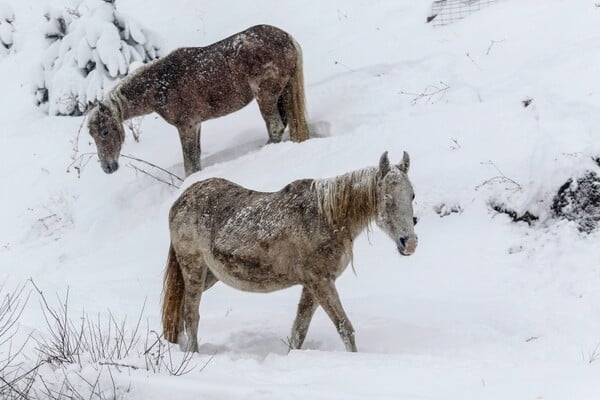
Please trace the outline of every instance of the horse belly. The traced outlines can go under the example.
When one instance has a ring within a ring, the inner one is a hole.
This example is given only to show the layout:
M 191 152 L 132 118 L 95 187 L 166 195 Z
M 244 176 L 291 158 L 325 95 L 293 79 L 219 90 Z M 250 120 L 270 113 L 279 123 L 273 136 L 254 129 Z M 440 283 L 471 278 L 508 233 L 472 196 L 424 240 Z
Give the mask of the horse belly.
M 205 258 L 208 266 L 212 273 L 221 281 L 229 286 L 243 291 L 265 293 L 284 289 L 292 286 L 298 283 L 291 270 L 284 266 L 250 260 L 241 258 L 234 255 L 212 254 Z
M 250 86 L 246 84 L 245 86 L 232 87 L 225 91 L 216 91 L 216 93 L 210 94 L 206 97 L 207 104 L 210 110 L 211 110 L 209 119 L 218 118 L 232 113 L 241 109 L 250 103 L 254 97 Z

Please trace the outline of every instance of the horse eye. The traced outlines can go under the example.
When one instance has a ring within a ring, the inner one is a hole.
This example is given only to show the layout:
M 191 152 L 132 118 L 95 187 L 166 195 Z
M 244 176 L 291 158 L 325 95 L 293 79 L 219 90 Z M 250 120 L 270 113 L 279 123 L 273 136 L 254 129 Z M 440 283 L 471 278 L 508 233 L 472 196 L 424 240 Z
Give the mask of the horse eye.
M 412 200 L 416 199 L 415 198 L 415 194 L 412 195 Z
M 100 136 L 103 137 L 107 137 L 108 135 L 108 131 L 104 130 L 102 131 L 100 131 Z
M 413 225 L 416 225 L 418 223 L 418 219 L 417 217 L 413 217 Z

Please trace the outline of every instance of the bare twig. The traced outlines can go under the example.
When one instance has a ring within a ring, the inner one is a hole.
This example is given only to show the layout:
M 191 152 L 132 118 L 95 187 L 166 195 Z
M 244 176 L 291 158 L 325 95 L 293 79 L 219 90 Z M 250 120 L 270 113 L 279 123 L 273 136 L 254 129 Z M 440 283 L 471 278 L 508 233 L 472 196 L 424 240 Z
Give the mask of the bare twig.
M 335 60 L 334 63 L 334 65 L 339 65 L 346 69 L 347 71 L 351 72 L 355 72 L 355 70 L 351 68 L 347 65 L 339 61 Z
M 163 340 L 161 335 L 147 327 L 144 339 L 140 329 L 145 302 L 133 327 L 129 331 L 126 317 L 118 319 L 108 310 L 108 317 L 93 319 L 84 312 L 76 323 L 69 316 L 69 292 L 62 298 L 58 296 L 59 305 L 55 307 L 51 306 L 41 289 L 30 279 L 33 287 L 40 297 L 40 302 L 48 330 L 46 338 L 38 339 L 38 351 L 45 358 L 38 364 L 52 363 L 52 371 L 54 378 L 48 381 L 48 374 L 38 376 L 36 390 L 41 390 L 43 397 L 53 400 L 66 399 L 87 400 L 91 399 L 104 400 L 121 398 L 123 391 L 128 391 L 131 385 L 117 386 L 114 374 L 129 370 L 144 370 L 155 374 L 164 373 L 174 376 L 181 376 L 196 369 L 195 354 L 190 352 L 184 354 L 172 352 L 173 345 Z M 203 371 L 215 357 L 215 351 L 198 371 Z M 0 386 L 4 382 L 0 374 Z M 19 399 L 28 397 L 14 397 Z
M 472 57 L 467 51 L 466 55 L 473 64 L 481 71 L 483 70 L 479 65 Z
M 588 363 L 591 364 L 596 361 L 600 359 L 600 343 L 596 345 L 596 346 L 594 349 L 588 352 L 587 359 Z
M 505 41 L 506 40 L 494 41 L 496 40 L 491 40 L 487 50 L 486 53 L 486 55 L 490 56 L 489 55 L 493 46 L 497 43 L 501 43 Z
M 512 188 L 507 188 L 507 190 L 521 190 L 522 186 L 514 180 L 506 176 L 498 167 L 495 163 L 490 160 L 486 162 L 481 162 L 480 165 L 489 165 L 495 168 L 499 175 L 498 175 L 486 180 L 480 184 L 475 187 L 475 190 L 478 190 L 483 187 L 492 183 L 497 182 L 507 183 L 513 186 Z
M 74 162 L 78 157 L 79 151 L 79 144 L 80 134 L 85 122 L 87 119 L 87 114 L 85 114 L 82 119 L 81 123 L 75 135 L 71 141 L 72 145 L 72 151 L 71 158 Z
M 131 364 L 127 364 L 115 362 L 107 361 L 99 361 L 98 364 L 104 366 L 112 366 L 126 368 L 131 368 L 129 369 L 137 370 L 142 369 L 141 367 Z
M 13 348 L 13 339 L 18 331 L 18 322 L 30 297 L 30 292 L 25 293 L 25 285 L 21 285 L 12 291 L 4 294 L 4 287 L 0 285 L 0 398 L 9 400 L 18 399 L 28 399 L 30 390 L 37 371 L 42 362 L 38 361 L 33 368 L 26 369 L 17 360 L 21 355 L 30 338 L 30 335 L 17 347 Z
M 120 156 L 124 158 L 142 163 L 154 168 L 155 168 L 167 174 L 177 181 L 182 182 L 185 180 L 175 174 L 157 165 L 145 160 L 129 155 L 125 155 L 121 154 Z
M 167 181 L 156 176 L 143 169 L 138 167 L 131 163 L 129 163 L 128 166 L 135 170 L 137 172 L 139 172 L 152 178 L 158 181 L 174 188 L 178 189 L 181 187 L 175 184 L 174 183 L 172 178 L 171 182 Z
M 449 85 L 442 81 L 439 82 L 441 86 L 435 85 L 431 85 L 427 86 L 423 92 L 417 93 L 401 91 L 400 94 L 404 95 L 413 96 L 411 103 L 412 105 L 416 105 L 420 100 L 424 99 L 424 104 L 431 104 L 435 102 L 440 101 L 445 95 L 446 91 L 450 89 Z
M 292 350 L 293 349 L 292 344 L 291 338 L 289 336 L 284 339 L 280 339 L 281 342 L 287 347 L 288 351 L 288 352 Z
M 141 163 L 160 171 L 169 176 L 170 182 L 163 179 L 131 163 L 128 165 L 138 172 L 148 175 L 160 182 L 176 188 L 180 188 L 175 182 L 181 183 L 185 180 L 177 175 L 151 162 L 131 155 L 120 154 L 120 157 L 140 163 Z M 83 169 L 96 154 L 96 152 L 86 152 L 78 155 L 67 167 L 66 172 L 70 172 L 72 169 L 76 170 L 79 178 Z
M 217 353 L 217 351 L 215 351 L 209 358 L 205 363 L 199 370 L 199 372 L 201 372 L 206 368 L 216 355 Z
M 451 138 L 451 140 L 454 144 L 449 147 L 453 150 L 457 150 L 462 148 L 457 139 L 455 138 Z
M 80 178 L 82 172 L 85 167 L 90 161 L 97 153 L 93 152 L 86 153 L 82 153 L 77 156 L 67 167 L 66 172 L 70 173 L 72 167 L 77 173 L 77 177 Z

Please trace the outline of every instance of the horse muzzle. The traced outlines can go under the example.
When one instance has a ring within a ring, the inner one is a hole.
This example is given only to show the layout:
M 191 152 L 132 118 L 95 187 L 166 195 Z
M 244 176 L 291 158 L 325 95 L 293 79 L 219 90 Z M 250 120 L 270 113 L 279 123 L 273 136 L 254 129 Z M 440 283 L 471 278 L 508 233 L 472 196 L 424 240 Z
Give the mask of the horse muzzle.
M 418 243 L 418 239 L 415 235 L 411 237 L 400 237 L 397 243 L 397 247 L 400 254 L 404 256 L 408 256 L 412 255 L 415 251 Z
M 102 163 L 101 162 L 101 166 L 104 172 L 108 174 L 111 174 L 118 170 L 119 166 L 118 162 L 116 161 L 111 161 Z

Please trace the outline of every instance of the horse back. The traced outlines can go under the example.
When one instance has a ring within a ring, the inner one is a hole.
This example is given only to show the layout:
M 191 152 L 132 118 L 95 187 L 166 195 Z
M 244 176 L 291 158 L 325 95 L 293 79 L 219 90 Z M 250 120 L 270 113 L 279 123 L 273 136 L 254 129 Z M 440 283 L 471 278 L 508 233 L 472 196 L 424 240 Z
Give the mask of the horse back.
M 318 267 L 321 274 L 338 275 L 345 266 L 340 261 L 344 251 L 343 245 L 319 213 L 315 195 L 311 187 L 313 180 L 301 180 L 293 182 L 277 192 L 257 192 L 220 178 L 214 178 L 196 183 L 186 190 L 172 206 L 170 218 L 172 239 L 176 248 L 184 242 L 184 248 L 202 252 L 209 268 L 219 279 L 241 290 L 265 292 L 279 289 L 300 283 Z
M 278 28 L 266 25 L 258 25 L 245 30 L 213 44 L 203 47 L 186 47 L 177 49 L 150 65 L 121 87 L 127 99 L 146 95 L 153 104 L 153 109 L 170 123 L 177 126 L 183 123 L 196 122 L 219 117 L 240 109 L 252 101 L 258 88 L 273 87 L 274 92 L 281 91 L 292 75 L 297 63 L 297 52 L 290 35 Z
M 277 228 L 273 215 L 286 213 L 288 219 L 301 219 L 304 226 L 317 218 L 318 209 L 316 203 L 316 199 L 310 189 L 313 180 L 307 179 L 292 182 L 279 191 L 275 192 L 262 192 L 248 189 L 228 180 L 220 178 L 211 178 L 194 183 L 185 190 L 173 204 L 170 212 L 170 222 L 181 214 L 194 219 L 196 214 L 201 214 L 207 217 L 204 226 L 212 231 L 226 229 L 236 226 L 241 227 L 245 225 L 261 225 L 270 224 L 273 229 Z

